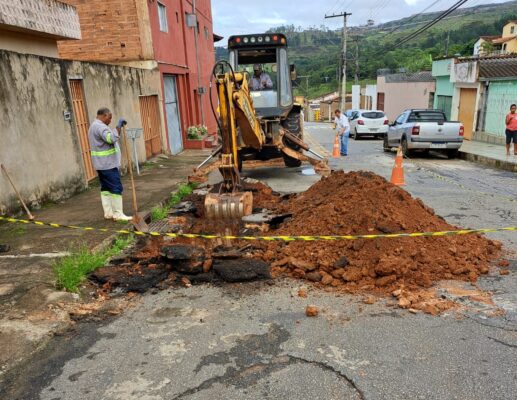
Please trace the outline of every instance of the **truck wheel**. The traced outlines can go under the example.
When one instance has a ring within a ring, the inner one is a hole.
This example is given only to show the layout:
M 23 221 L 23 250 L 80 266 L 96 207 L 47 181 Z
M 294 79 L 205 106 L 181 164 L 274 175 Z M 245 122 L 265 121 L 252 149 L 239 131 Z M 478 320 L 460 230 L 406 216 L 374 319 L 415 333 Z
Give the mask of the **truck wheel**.
M 412 153 L 410 149 L 409 151 L 407 140 L 404 136 L 404 138 L 402 138 L 401 144 L 402 152 L 404 156 L 405 157 L 409 158 L 410 157 Z
M 448 158 L 450 159 L 454 159 L 457 158 L 458 154 L 458 149 L 448 149 L 446 153 Z
M 391 151 L 391 147 L 389 146 L 388 139 L 387 135 L 385 135 L 383 139 L 383 148 L 384 152 L 389 152 Z
M 282 123 L 282 126 L 292 134 L 302 139 L 302 129 L 300 117 L 300 109 L 293 108 L 286 118 Z M 284 161 L 285 166 L 289 168 L 295 168 L 301 166 L 302 161 L 291 157 L 282 152 L 282 156 Z M 284 144 L 293 149 L 298 151 L 300 147 L 292 143 L 286 139 L 282 139 L 285 140 Z

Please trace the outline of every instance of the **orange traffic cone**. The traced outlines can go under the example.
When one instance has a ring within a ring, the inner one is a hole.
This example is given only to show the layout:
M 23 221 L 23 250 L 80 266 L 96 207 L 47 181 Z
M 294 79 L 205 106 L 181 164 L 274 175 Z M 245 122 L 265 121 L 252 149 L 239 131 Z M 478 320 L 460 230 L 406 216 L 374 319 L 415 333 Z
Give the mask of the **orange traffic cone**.
M 399 146 L 395 160 L 395 163 L 393 168 L 390 182 L 395 185 L 400 186 L 406 185 L 405 184 L 404 176 L 403 161 L 403 156 L 401 148 Z
M 333 147 L 333 152 L 332 157 L 335 158 L 339 158 L 340 156 L 340 140 L 339 135 L 336 135 Z

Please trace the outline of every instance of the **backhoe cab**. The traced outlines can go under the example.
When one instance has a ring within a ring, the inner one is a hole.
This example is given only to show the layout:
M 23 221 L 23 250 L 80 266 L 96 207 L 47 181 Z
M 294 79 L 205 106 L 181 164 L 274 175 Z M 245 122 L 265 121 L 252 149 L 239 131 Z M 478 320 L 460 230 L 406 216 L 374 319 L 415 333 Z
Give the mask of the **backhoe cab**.
M 314 152 L 302 139 L 302 129 L 301 106 L 293 103 L 292 81 L 295 77 L 295 70 L 288 63 L 286 37 L 281 34 L 231 36 L 229 40 L 230 60 L 217 62 L 213 69 L 212 78 L 215 85 L 211 85 L 217 92 L 219 102 L 218 111 L 218 125 L 221 136 L 221 146 L 197 168 L 198 172 L 211 158 L 220 153 L 218 167 L 223 179 L 216 192 L 210 193 L 205 197 L 205 213 L 209 218 L 233 219 L 252 213 L 253 201 L 251 192 L 241 192 L 240 175 L 242 161 L 254 159 L 265 160 L 283 157 L 286 167 L 299 167 L 302 161 L 307 161 L 314 165 L 315 171 L 325 174 L 329 171 L 326 161 L 322 156 Z M 304 150 L 317 157 L 317 160 L 302 153 Z
M 236 72 L 240 72 L 246 75 L 255 113 L 261 124 L 265 137 L 265 142 L 262 149 L 258 150 L 248 147 L 244 142 L 239 151 L 240 158 L 245 160 L 254 159 L 266 160 L 283 157 L 286 167 L 297 167 L 301 165 L 301 161 L 282 152 L 280 143 L 295 150 L 299 150 L 299 146 L 281 135 L 281 127 L 300 139 L 303 137 L 303 131 L 301 115 L 302 106 L 294 103 L 293 98 L 292 81 L 297 78 L 294 66 L 289 64 L 287 50 L 287 40 L 284 34 L 270 33 L 272 34 L 260 34 L 231 36 L 228 41 L 229 57 L 229 63 Z

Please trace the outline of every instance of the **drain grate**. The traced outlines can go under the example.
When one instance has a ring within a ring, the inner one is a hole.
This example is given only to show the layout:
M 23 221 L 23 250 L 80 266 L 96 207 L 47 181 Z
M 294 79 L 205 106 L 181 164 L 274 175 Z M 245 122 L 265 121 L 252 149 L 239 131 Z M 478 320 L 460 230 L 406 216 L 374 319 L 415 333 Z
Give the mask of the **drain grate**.
M 148 224 L 150 232 L 151 231 L 152 232 L 167 233 L 171 231 L 171 227 L 167 220 L 163 220 L 159 221 L 154 221 Z

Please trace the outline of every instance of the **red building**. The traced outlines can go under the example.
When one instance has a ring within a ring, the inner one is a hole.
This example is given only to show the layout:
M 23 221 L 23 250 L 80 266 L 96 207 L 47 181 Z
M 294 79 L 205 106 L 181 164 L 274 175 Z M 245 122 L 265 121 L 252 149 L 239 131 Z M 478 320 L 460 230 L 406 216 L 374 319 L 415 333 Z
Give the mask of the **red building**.
M 210 74 L 215 61 L 211 6 L 211 0 L 62 0 L 76 7 L 80 18 L 82 40 L 59 43 L 59 53 L 61 58 L 78 60 L 114 63 L 142 68 L 159 70 L 161 86 L 158 98 L 162 110 L 167 150 L 176 155 L 184 148 L 198 148 L 202 146 L 201 141 L 187 139 L 187 130 L 189 126 L 205 125 L 211 134 L 216 133 L 216 121 L 210 106 L 209 91 Z M 153 108 L 152 104 L 142 106 Z

